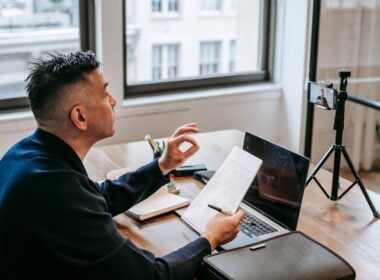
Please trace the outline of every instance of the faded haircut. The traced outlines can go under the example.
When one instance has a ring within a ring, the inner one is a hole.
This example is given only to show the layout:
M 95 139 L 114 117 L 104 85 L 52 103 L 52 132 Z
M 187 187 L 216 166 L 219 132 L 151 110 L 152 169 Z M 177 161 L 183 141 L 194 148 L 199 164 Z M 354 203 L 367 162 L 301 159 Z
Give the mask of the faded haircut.
M 67 93 L 65 89 L 81 81 L 85 81 L 87 74 L 99 68 L 100 62 L 96 59 L 95 54 L 89 51 L 79 51 L 66 54 L 58 53 L 49 53 L 42 57 L 38 58 L 31 62 L 30 73 L 26 79 L 26 91 L 28 95 L 32 111 L 37 121 L 41 121 L 46 120 L 55 116 L 61 102 Z

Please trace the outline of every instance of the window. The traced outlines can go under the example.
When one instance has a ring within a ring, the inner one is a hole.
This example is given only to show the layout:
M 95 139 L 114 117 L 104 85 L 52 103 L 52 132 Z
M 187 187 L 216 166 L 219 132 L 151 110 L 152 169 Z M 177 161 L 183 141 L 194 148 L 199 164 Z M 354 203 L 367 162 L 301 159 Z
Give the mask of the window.
M 154 13 L 164 14 L 174 13 L 178 13 L 180 8 L 180 0 L 151 0 L 151 11 Z M 141 3 L 140 6 L 142 6 Z
M 162 79 L 162 46 L 153 46 L 152 57 L 152 79 L 154 80 L 158 80 Z
M 202 42 L 200 46 L 200 60 L 199 73 L 201 76 L 204 75 L 210 75 L 219 73 L 220 57 L 220 49 L 221 43 L 219 42 Z
M 169 0 L 168 5 L 168 11 L 171 12 L 178 12 L 179 10 L 179 0 Z
M 237 4 L 238 0 L 231 0 L 227 1 L 229 2 L 229 9 L 233 11 L 236 11 L 237 9 Z
M 173 79 L 178 77 L 179 61 L 179 46 L 178 44 L 176 45 L 168 45 L 168 77 L 169 79 Z
M 204 11 L 221 11 L 221 0 L 201 0 L 201 10 Z
M 230 43 L 230 48 L 229 65 L 229 70 L 230 72 L 234 72 L 235 68 L 235 51 L 236 45 L 235 47 L 236 42 L 235 40 L 231 40 Z
M 152 79 L 155 80 L 173 79 L 178 76 L 179 66 L 179 44 L 168 44 L 166 45 L 154 45 L 152 51 Z
M 27 106 L 27 100 L 24 88 L 24 81 L 28 74 L 29 63 L 32 59 L 41 55 L 41 53 L 54 51 L 67 52 L 80 49 L 80 23 L 79 12 L 80 0 L 63 0 L 59 1 L 53 0 L 36 1 L 30 0 L 0 0 L 0 109 L 7 109 L 19 108 Z
M 152 0 L 152 12 L 161 12 L 162 10 L 162 1 L 160 0 Z
M 271 43 L 270 23 L 273 23 L 271 0 L 182 0 L 141 1 L 137 0 L 125 0 L 125 35 L 126 39 L 125 64 L 125 97 L 158 94 L 177 93 L 181 90 L 196 89 L 207 87 L 226 85 L 238 85 L 266 80 L 270 78 L 272 48 Z M 158 16 L 152 16 L 152 8 L 154 4 L 160 12 Z

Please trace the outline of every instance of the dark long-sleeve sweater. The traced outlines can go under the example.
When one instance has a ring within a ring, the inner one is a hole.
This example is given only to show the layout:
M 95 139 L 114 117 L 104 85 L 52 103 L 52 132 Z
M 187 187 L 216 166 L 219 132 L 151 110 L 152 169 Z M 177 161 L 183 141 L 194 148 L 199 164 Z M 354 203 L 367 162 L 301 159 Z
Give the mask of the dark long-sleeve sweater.
M 128 239 L 119 234 L 112 217 L 124 211 L 151 194 L 168 181 L 167 177 L 162 175 L 156 160 L 131 173 L 127 173 L 116 180 L 106 180 L 101 183 L 93 182 L 88 176 L 80 159 L 70 146 L 57 137 L 38 128 L 31 136 L 22 140 L 10 149 L 0 161 L 0 279 L 17 279 L 23 277 L 38 279 L 77 279 L 77 277 L 92 279 L 163 279 L 190 279 L 196 275 L 203 257 L 210 252 L 210 245 L 206 239 L 200 238 L 172 253 L 157 259 L 149 252 L 138 248 Z

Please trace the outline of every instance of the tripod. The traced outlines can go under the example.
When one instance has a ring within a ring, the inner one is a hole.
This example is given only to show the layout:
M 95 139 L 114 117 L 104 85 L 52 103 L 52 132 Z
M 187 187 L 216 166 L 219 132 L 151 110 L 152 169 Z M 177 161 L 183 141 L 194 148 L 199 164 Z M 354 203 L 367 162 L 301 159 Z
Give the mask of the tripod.
M 345 106 L 345 102 L 347 99 L 347 94 L 346 90 L 347 84 L 347 78 L 351 76 L 351 72 L 346 70 L 339 70 L 338 74 L 340 78 L 340 88 L 337 97 L 337 103 L 334 124 L 334 130 L 336 130 L 335 144 L 332 144 L 319 162 L 308 178 L 307 177 L 306 186 L 313 178 L 328 199 L 335 201 L 340 199 L 356 184 L 358 184 L 373 213 L 375 218 L 380 218 L 380 215 L 373 204 L 367 192 L 365 187 L 353 165 L 344 145 L 342 143 L 344 124 Z M 332 182 L 331 197 L 327 192 L 315 176 L 316 174 L 333 152 L 335 152 Z M 339 180 L 341 153 L 342 153 L 355 179 L 353 183 L 340 195 L 338 197 Z

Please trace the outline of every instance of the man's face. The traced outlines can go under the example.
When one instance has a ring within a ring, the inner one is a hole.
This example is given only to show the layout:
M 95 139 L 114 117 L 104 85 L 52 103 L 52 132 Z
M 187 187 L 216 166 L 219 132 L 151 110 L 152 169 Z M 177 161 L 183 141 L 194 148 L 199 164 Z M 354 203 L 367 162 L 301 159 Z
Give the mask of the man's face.
M 115 131 L 115 126 L 114 107 L 116 104 L 116 100 L 107 89 L 108 83 L 101 71 L 98 69 L 88 74 L 87 75 L 86 90 L 87 94 L 86 95 L 88 99 L 85 103 L 85 106 L 87 110 L 87 116 L 88 132 L 90 137 L 97 141 L 109 137 L 113 135 Z

